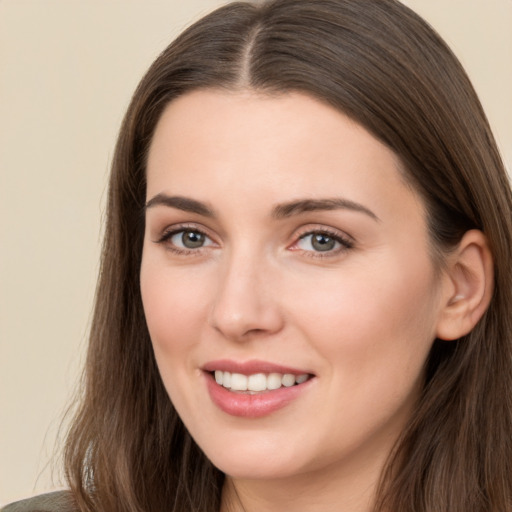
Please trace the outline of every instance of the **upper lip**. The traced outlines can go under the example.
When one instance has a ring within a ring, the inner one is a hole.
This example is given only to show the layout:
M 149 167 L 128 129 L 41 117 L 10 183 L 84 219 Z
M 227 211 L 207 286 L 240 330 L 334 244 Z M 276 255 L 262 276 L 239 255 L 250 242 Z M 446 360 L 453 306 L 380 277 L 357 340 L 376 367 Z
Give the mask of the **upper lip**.
M 309 371 L 295 368 L 260 360 L 238 361 L 224 359 L 207 362 L 202 368 L 206 372 L 225 371 L 232 373 L 237 373 L 245 375 L 250 375 L 260 373 L 271 374 L 269 373 L 291 374 L 296 375 L 311 374 Z

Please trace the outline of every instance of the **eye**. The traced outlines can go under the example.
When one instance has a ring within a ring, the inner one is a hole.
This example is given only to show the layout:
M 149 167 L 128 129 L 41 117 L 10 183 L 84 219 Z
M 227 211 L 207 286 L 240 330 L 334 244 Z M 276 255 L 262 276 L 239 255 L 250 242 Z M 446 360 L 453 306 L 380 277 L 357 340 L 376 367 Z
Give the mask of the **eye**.
M 353 247 L 353 243 L 349 240 L 338 234 L 331 233 L 327 231 L 318 230 L 306 233 L 299 238 L 294 247 L 296 249 L 313 253 L 336 253 Z
M 211 240 L 203 233 L 198 231 L 188 230 L 184 230 L 173 233 L 169 238 L 169 241 L 175 246 L 180 248 L 191 249 L 195 249 L 200 248 L 207 245 L 211 245 Z
M 163 244 L 170 250 L 179 254 L 199 251 L 201 249 L 215 244 L 210 237 L 200 230 L 190 228 L 178 227 L 174 229 L 170 229 L 163 234 L 160 239 L 154 241 L 159 244 Z

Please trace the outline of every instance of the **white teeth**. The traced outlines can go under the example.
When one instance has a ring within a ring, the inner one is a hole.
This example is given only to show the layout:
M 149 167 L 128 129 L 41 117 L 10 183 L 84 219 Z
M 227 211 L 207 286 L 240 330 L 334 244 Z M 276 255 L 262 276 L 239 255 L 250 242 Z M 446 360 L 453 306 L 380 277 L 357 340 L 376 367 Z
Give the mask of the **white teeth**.
M 273 390 L 278 389 L 281 387 L 282 383 L 282 375 L 277 373 L 272 373 L 267 376 L 267 387 L 269 390 Z
M 259 373 L 260 374 L 249 375 L 248 380 L 247 389 L 251 391 L 264 391 L 267 387 L 267 379 L 265 374 Z
M 234 374 L 231 374 L 231 389 L 235 391 L 246 391 L 247 389 L 248 377 L 245 375 L 236 373 L 232 373 Z
M 282 380 L 282 384 L 286 387 L 290 387 L 294 385 L 295 383 L 295 376 L 292 374 L 284 374 Z
M 257 392 L 269 390 L 275 390 L 283 387 L 290 387 L 296 384 L 302 384 L 309 379 L 309 374 L 303 374 L 299 375 L 274 373 L 267 374 L 261 373 L 253 374 L 248 376 L 241 374 L 216 370 L 214 373 L 216 383 L 234 391 L 242 391 Z

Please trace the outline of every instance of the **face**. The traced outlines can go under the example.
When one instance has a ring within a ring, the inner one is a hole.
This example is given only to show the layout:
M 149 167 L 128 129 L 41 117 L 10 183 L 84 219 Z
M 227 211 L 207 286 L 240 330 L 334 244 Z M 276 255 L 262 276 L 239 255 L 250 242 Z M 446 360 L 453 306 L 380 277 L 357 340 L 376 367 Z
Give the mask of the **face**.
M 404 181 L 396 156 L 359 125 L 332 108 L 300 93 L 269 97 L 250 92 L 230 93 L 203 89 L 183 96 L 169 104 L 157 126 L 148 157 L 146 225 L 141 274 L 141 287 L 145 313 L 159 369 L 168 394 L 192 436 L 216 466 L 232 477 L 263 479 L 372 466 L 383 460 L 411 413 L 422 382 L 424 364 L 433 341 L 440 312 L 441 281 L 430 256 L 425 214 L 421 200 Z

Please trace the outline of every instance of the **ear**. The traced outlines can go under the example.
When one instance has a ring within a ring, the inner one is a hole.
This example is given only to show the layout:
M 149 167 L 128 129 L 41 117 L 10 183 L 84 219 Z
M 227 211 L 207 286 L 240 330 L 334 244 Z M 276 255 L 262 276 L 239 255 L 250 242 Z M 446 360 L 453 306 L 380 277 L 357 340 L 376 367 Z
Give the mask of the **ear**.
M 465 233 L 456 249 L 447 256 L 445 274 L 447 279 L 441 305 L 442 309 L 438 319 L 436 335 L 439 339 L 448 340 L 455 340 L 469 333 L 474 327 L 483 315 L 490 303 L 494 287 L 494 273 L 492 256 L 486 236 L 480 230 L 471 230 Z

